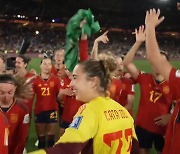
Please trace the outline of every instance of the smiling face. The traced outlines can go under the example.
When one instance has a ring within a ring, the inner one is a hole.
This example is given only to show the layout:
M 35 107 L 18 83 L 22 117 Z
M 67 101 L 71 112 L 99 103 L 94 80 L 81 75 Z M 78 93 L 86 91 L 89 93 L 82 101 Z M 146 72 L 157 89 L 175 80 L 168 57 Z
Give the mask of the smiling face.
M 14 96 L 16 88 L 17 87 L 13 84 L 7 83 L 0 83 L 0 102 L 4 104 L 8 104 L 13 101 Z
M 17 72 L 23 70 L 25 70 L 27 65 L 28 64 L 23 62 L 25 61 L 20 57 L 18 57 L 17 56 L 16 61 L 15 63 L 16 69 Z
M 48 59 L 43 59 L 40 67 L 41 67 L 41 72 L 46 74 L 50 74 L 52 66 L 52 62 L 51 59 L 47 58 Z
M 89 99 L 91 96 L 94 90 L 93 89 L 93 80 L 92 80 L 88 78 L 86 73 L 84 72 L 83 71 L 82 66 L 80 65 L 76 65 L 76 67 L 74 69 L 73 74 L 73 78 L 70 85 L 72 86 L 74 93 L 75 91 L 76 99 L 84 102 L 88 102 L 90 101 Z

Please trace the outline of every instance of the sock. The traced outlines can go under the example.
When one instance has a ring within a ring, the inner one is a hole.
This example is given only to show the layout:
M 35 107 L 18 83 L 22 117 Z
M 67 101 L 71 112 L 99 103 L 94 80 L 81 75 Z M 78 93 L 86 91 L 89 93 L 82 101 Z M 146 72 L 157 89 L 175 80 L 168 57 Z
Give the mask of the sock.
M 45 148 L 46 144 L 45 136 L 39 136 L 38 139 L 39 141 L 38 148 L 41 149 Z
M 51 147 L 54 145 L 55 141 L 54 142 L 55 135 L 48 135 L 47 138 L 48 145 L 46 146 Z

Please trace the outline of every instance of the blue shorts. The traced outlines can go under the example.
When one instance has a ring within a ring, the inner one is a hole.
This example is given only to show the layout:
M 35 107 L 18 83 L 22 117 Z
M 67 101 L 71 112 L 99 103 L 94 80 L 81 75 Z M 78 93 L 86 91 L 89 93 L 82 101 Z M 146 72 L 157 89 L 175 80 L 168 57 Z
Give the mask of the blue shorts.
M 35 115 L 35 123 L 57 123 L 58 121 L 58 112 L 55 110 L 48 110 L 50 111 L 45 111 Z
M 151 149 L 153 144 L 154 144 L 155 149 L 158 151 L 162 151 L 162 150 L 164 146 L 164 137 L 161 135 L 150 132 L 138 126 L 137 125 L 135 129 L 139 143 L 139 147 L 145 149 Z

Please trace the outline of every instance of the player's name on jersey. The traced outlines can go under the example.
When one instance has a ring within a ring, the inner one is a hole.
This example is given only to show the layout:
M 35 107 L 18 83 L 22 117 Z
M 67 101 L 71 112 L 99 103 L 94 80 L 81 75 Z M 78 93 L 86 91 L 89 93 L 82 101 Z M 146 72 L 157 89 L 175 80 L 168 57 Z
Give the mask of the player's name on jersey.
M 128 114 L 126 113 L 122 110 L 106 110 L 108 111 L 104 111 L 105 116 L 107 120 L 107 121 L 111 120 L 122 119 L 120 118 L 124 119 L 122 118 L 128 118 Z

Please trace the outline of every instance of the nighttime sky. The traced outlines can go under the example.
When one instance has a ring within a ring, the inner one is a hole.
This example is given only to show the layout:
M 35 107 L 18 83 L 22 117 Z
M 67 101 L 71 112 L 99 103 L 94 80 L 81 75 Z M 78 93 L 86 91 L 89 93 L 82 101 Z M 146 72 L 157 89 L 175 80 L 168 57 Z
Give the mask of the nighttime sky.
M 100 21 L 103 25 L 119 27 L 134 28 L 144 23 L 144 19 L 146 10 L 152 8 L 160 8 L 162 13 L 165 17 L 165 20 L 162 26 L 163 26 L 167 29 L 175 28 L 174 29 L 180 28 L 180 13 L 176 7 L 177 0 L 0 0 L 0 5 L 2 8 L 4 4 L 8 4 L 12 7 L 21 8 L 16 10 L 16 14 L 18 10 L 22 10 L 25 12 L 30 9 L 35 9 L 40 11 L 34 15 L 39 15 L 47 17 L 65 17 L 70 18 L 77 10 L 81 8 L 85 8 L 86 9 L 90 7 L 96 19 Z

